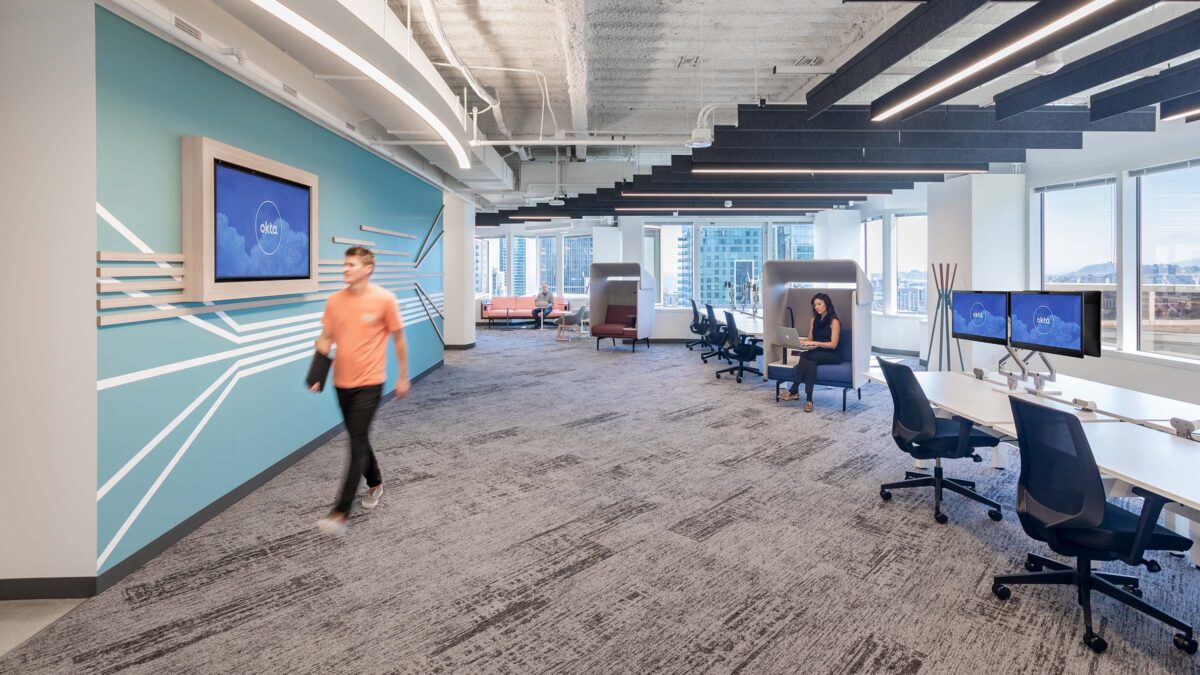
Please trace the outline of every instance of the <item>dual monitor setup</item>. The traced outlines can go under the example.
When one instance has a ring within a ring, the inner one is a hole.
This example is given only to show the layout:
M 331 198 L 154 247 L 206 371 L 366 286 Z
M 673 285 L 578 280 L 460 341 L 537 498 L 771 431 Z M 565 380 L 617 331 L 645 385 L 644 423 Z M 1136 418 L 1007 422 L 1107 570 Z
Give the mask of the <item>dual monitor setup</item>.
M 1100 332 L 1101 293 L 1097 291 L 1062 292 L 1036 291 L 1009 292 L 952 291 L 952 337 L 1051 354 L 1080 358 L 1087 356 L 1100 357 Z
M 952 337 L 1003 346 L 1009 353 L 1000 360 L 997 369 L 1008 378 L 1008 390 L 1016 389 L 1016 380 L 1033 376 L 1035 393 L 1052 393 L 1044 389 L 1044 382 L 1056 380 L 1056 370 L 1045 354 L 1053 354 L 1077 358 L 1101 356 L 1100 334 L 1101 295 L 1099 291 L 1054 292 L 1050 291 L 989 292 L 985 291 L 953 291 L 951 299 Z M 1035 356 L 1039 356 L 1049 372 L 1044 374 L 1031 372 L 1027 364 Z M 1011 359 L 1020 370 L 1020 374 L 1005 373 L 1004 364 Z M 1026 356 L 1021 358 L 1015 350 L 1029 350 Z M 983 371 L 976 368 L 976 377 L 983 378 Z

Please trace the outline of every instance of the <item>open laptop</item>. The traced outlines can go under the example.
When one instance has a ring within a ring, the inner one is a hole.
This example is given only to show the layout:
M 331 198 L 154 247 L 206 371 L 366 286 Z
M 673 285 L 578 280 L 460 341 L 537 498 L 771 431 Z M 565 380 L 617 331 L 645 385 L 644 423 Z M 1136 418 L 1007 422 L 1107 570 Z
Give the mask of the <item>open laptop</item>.
M 781 343 L 787 349 L 800 352 L 809 351 L 812 347 L 803 346 L 803 339 L 799 335 L 796 328 L 780 326 Z

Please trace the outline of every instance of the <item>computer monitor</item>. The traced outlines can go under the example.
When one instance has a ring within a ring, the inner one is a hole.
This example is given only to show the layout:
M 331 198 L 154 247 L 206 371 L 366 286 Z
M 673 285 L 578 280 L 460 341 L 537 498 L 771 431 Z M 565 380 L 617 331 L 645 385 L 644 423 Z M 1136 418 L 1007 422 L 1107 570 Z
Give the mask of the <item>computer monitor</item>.
M 1080 358 L 1100 355 L 1100 291 L 1069 292 L 1029 291 L 1010 293 L 1009 325 L 1011 347 Z
M 1009 294 L 1005 292 L 952 291 L 952 336 L 955 338 L 1001 345 L 1007 345 L 1008 333 Z

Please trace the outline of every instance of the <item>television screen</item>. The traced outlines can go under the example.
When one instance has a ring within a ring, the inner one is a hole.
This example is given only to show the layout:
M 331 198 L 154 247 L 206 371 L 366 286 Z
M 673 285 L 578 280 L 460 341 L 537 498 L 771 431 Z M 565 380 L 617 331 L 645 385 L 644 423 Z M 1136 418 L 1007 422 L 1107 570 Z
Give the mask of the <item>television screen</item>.
M 1084 309 L 1083 294 L 1070 292 L 1059 293 L 1051 292 L 1013 292 L 1010 301 L 1011 341 L 1013 347 L 1082 358 L 1084 354 Z
M 1007 318 L 1008 314 L 1008 292 L 999 292 L 952 291 L 952 336 L 957 338 L 1002 345 L 1007 344 L 1008 334 Z
M 215 282 L 225 282 L 310 278 L 310 187 L 216 159 L 214 163 L 215 213 Z

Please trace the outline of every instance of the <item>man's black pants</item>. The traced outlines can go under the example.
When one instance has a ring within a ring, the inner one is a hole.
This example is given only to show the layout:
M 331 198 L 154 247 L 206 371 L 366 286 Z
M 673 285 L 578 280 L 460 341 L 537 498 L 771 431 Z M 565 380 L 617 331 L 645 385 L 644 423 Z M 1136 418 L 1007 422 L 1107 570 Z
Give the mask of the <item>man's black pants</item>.
M 532 312 L 532 316 L 538 328 L 543 328 L 544 320 L 549 318 L 553 310 L 553 307 L 546 307 L 544 308 L 535 308 Z
M 360 477 L 366 477 L 368 488 L 380 485 L 382 480 L 379 468 L 369 440 L 369 428 L 380 403 L 383 385 L 377 384 L 354 388 L 337 388 L 338 399 L 350 441 L 350 459 L 343 485 L 335 510 L 342 513 L 349 514 L 358 488 Z

